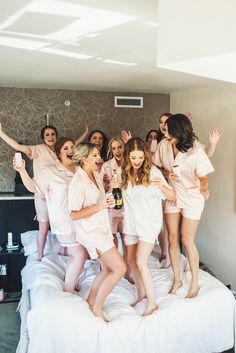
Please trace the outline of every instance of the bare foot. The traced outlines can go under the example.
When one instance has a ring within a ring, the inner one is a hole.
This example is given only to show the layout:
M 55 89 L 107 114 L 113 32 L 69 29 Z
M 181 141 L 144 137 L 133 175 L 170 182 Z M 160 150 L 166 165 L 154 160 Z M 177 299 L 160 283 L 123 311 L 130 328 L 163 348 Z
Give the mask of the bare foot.
M 95 296 L 94 298 L 92 297 L 88 297 L 87 302 L 91 310 L 92 310 L 92 307 L 94 306 L 95 300 Z
M 125 279 L 127 279 L 131 284 L 135 284 L 135 283 L 130 275 L 131 274 L 127 274 L 125 275 Z
M 190 299 L 195 297 L 197 296 L 200 289 L 200 286 L 196 286 L 194 287 L 190 287 L 188 294 L 184 297 L 186 298 L 190 298 Z
M 100 317 L 103 321 L 108 322 L 109 322 L 108 320 L 103 313 L 101 309 L 98 309 L 94 307 L 92 308 L 91 309 L 93 313 L 96 317 Z
M 156 304 L 158 303 L 152 303 L 148 304 L 143 314 L 142 315 L 142 316 L 146 316 L 151 315 L 154 311 L 158 309 L 160 307 Z
M 135 306 L 144 299 L 146 298 L 146 297 L 145 293 L 144 295 L 138 297 L 136 301 L 130 305 L 133 307 Z
M 37 259 L 37 261 L 41 262 L 39 261 L 41 261 L 43 256 L 38 256 Z
M 183 286 L 183 285 L 182 281 L 178 282 L 174 282 L 171 288 L 168 293 L 168 294 L 172 294 L 173 296 L 177 291 L 177 290 Z
M 170 267 L 171 265 L 171 264 L 170 260 L 165 259 L 161 261 L 161 267 L 160 268 L 162 269 L 166 269 Z

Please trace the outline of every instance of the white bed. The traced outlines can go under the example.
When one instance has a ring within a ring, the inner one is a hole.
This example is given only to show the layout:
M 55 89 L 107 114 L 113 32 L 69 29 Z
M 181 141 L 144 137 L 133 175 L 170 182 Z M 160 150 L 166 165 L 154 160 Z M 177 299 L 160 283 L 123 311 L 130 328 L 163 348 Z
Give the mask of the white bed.
M 85 300 L 94 277 L 99 267 L 97 261 L 87 261 L 79 280 L 80 292 L 76 295 L 63 292 L 63 282 L 66 259 L 56 254 L 57 246 L 52 237 L 47 248 L 49 252 L 53 249 L 50 255 L 44 257 L 42 262 L 37 262 L 35 254 L 32 250 L 37 245 L 31 246 L 31 241 L 35 241 L 35 234 L 26 232 L 22 239 L 28 256 L 26 267 L 22 270 L 23 292 L 20 310 L 22 321 L 21 337 L 16 353 L 81 353 L 205 353 L 222 352 L 233 347 L 235 338 L 235 300 L 231 292 L 220 282 L 209 274 L 200 270 L 199 276 L 201 289 L 196 299 L 184 299 L 190 280 L 190 271 L 183 275 L 183 286 L 176 295 L 169 295 L 167 290 L 171 287 L 172 273 L 171 269 L 160 269 L 158 261 L 153 257 L 149 260 L 154 279 L 156 297 L 160 307 L 153 315 L 146 317 L 139 316 L 144 311 L 145 302 L 143 301 L 134 308 L 129 305 L 135 298 L 135 287 L 123 279 L 108 297 L 105 302 L 105 313 L 110 321 L 108 324 L 93 316 Z M 182 262 L 186 261 L 182 257 Z

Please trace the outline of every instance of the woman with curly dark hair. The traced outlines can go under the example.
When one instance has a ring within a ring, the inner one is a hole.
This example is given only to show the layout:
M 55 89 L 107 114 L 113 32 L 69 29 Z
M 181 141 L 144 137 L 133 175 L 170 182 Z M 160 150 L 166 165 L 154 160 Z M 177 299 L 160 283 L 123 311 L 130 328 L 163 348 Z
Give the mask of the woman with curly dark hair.
M 130 267 L 132 277 L 137 288 L 138 297 L 133 305 L 135 305 L 144 298 L 147 297 L 147 307 L 142 315 L 149 315 L 158 308 L 154 293 L 154 287 L 151 273 L 148 267 L 148 260 L 162 226 L 162 199 L 174 200 L 175 196 L 174 192 L 168 185 L 160 171 L 156 167 L 152 165 L 151 159 L 145 143 L 142 139 L 136 137 L 130 139 L 127 143 L 125 148 L 124 161 L 122 165 L 122 189 L 125 213 L 124 216 L 124 227 L 127 261 Z
M 108 143 L 108 139 L 105 133 L 102 131 L 98 129 L 91 131 L 91 132 L 88 137 L 88 142 L 91 143 L 95 144 L 99 150 L 100 155 L 104 163 L 107 159 Z
M 199 257 L 198 251 L 195 244 L 195 236 L 204 206 L 205 200 L 209 197 L 208 182 L 207 174 L 212 173 L 214 169 L 209 159 L 200 144 L 193 130 L 191 122 L 184 114 L 176 114 L 167 119 L 165 126 L 165 139 L 161 141 L 154 156 L 154 164 L 168 172 L 169 183 L 174 189 L 176 193 L 176 200 L 175 204 L 166 201 L 164 210 L 169 239 L 169 250 L 174 276 L 173 284 L 170 290 L 170 294 L 175 294 L 178 289 L 183 285 L 180 276 L 180 261 L 179 230 L 180 230 L 181 241 L 186 251 L 192 275 L 191 283 L 186 298 L 192 298 L 197 295 L 200 287 L 198 281 Z

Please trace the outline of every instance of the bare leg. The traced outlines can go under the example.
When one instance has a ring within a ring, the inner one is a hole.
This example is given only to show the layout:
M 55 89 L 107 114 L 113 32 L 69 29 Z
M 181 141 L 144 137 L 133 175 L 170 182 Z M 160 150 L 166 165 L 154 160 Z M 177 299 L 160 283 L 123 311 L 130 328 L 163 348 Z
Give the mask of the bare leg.
M 120 233 L 121 240 L 122 244 L 123 252 L 124 255 L 123 256 L 126 266 L 127 270 L 125 276 L 125 277 L 131 284 L 135 284 L 131 276 L 131 269 L 128 263 L 127 258 L 127 253 L 125 244 L 124 239 L 124 234 L 122 233 Z
M 183 217 L 182 220 L 181 232 L 182 236 L 181 241 L 182 239 L 182 243 L 185 248 L 190 267 L 190 269 L 192 274 L 192 278 L 190 288 L 186 298 L 192 298 L 196 297 L 200 288 L 199 285 L 198 281 L 199 263 L 199 254 L 194 241 L 197 229 L 199 222 L 199 220 L 194 220 Z
M 179 213 L 169 213 L 165 214 L 165 219 L 168 232 L 169 242 L 169 252 L 173 271 L 174 275 L 174 279 L 173 284 L 169 292 L 171 294 L 175 294 L 178 289 L 178 288 L 182 286 L 182 283 L 180 277 L 180 255 L 179 234 L 179 227 L 181 219 L 181 214 Z
M 126 246 L 127 262 L 129 267 L 131 271 L 132 279 L 133 279 L 137 289 L 138 297 L 136 301 L 131 305 L 134 306 L 139 302 L 146 297 L 146 294 L 141 275 L 137 265 L 136 259 L 137 245 L 138 244 L 132 244 L 134 245 L 130 245 Z
M 143 284 L 145 289 L 147 300 L 147 306 L 143 314 L 143 316 L 149 315 L 153 313 L 153 311 L 157 309 L 158 307 L 154 293 L 154 288 L 152 275 L 147 263 L 150 255 L 154 247 L 154 244 L 149 243 L 141 241 L 139 241 L 137 249 L 137 253 L 136 258 L 138 268 L 141 274 Z
M 88 257 L 88 254 L 86 250 L 82 245 L 78 245 L 78 246 L 68 248 L 69 252 L 71 255 L 68 261 L 65 276 L 65 292 L 67 292 L 72 293 L 74 290 L 80 273 L 84 265 L 85 261 Z
M 98 273 L 97 274 L 92 284 L 89 295 L 87 299 L 87 301 L 90 307 L 92 308 L 94 304 L 98 290 L 98 289 L 100 286 L 100 285 L 106 276 L 108 275 L 109 271 L 108 267 L 101 261 L 100 262 L 100 272 Z
M 39 228 L 37 241 L 38 245 L 38 261 L 42 261 L 41 260 L 44 254 L 44 249 L 46 241 L 48 231 L 49 227 L 49 222 L 39 222 Z
M 113 233 L 114 243 L 117 249 L 118 249 L 118 243 L 117 234 L 115 233 Z
M 169 253 L 169 244 L 167 228 L 165 223 L 163 219 L 163 228 L 159 236 L 162 253 L 160 261 L 162 262 L 162 264 L 161 268 L 166 268 L 170 267 L 171 263 Z
M 102 307 L 104 302 L 106 298 L 124 275 L 126 271 L 125 263 L 124 263 L 123 259 L 116 248 L 114 247 L 104 253 L 100 253 L 100 262 L 104 264 L 108 268 L 108 272 L 109 271 L 100 284 L 98 288 L 97 294 L 92 309 L 94 315 L 100 317 L 104 320 L 104 316 L 102 312 Z

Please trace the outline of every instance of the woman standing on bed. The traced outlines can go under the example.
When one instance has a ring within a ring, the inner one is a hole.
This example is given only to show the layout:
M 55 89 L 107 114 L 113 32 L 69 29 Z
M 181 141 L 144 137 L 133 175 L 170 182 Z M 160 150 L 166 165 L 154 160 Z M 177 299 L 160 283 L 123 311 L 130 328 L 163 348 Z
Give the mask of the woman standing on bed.
M 175 200 L 175 193 L 168 185 L 162 174 L 151 162 L 151 157 L 144 141 L 137 137 L 129 140 L 126 145 L 124 159 L 122 166 L 122 190 L 124 205 L 124 227 L 127 261 L 130 267 L 132 277 L 136 285 L 138 294 L 137 300 L 133 305 L 147 297 L 147 307 L 142 315 L 149 315 L 158 308 L 154 293 L 154 287 L 151 273 L 148 264 L 148 260 L 162 226 L 162 199 Z
M 123 160 L 124 154 L 124 150 L 125 146 L 122 140 L 119 136 L 115 136 L 109 141 L 108 148 L 108 156 L 109 160 L 103 164 L 100 173 L 101 177 L 104 182 L 105 192 L 112 192 L 111 185 L 111 181 L 115 173 L 118 180 L 121 181 L 121 164 Z M 122 243 L 123 245 L 123 208 L 117 210 L 115 209 L 110 209 L 109 211 L 111 218 L 111 226 L 115 244 L 118 249 L 117 231 L 121 234 Z
M 33 171 L 35 177 L 41 172 L 43 168 L 51 165 L 55 165 L 57 157 L 55 153 L 55 146 L 57 139 L 58 134 L 56 128 L 51 125 L 47 125 L 42 128 L 40 133 L 43 143 L 36 145 L 26 145 L 20 144 L 15 140 L 10 137 L 4 133 L 1 127 L 1 122 L 0 125 L 0 137 L 9 145 L 14 149 L 21 152 L 25 153 L 30 159 L 33 159 Z M 39 262 L 42 259 L 48 231 L 49 227 L 49 220 L 48 211 L 45 198 L 43 195 L 35 194 L 35 201 L 36 217 L 39 223 L 38 242 L 38 258 Z M 88 132 L 87 125 L 86 128 L 82 135 L 80 136 L 79 141 L 83 141 L 86 136 Z
M 180 261 L 179 230 L 180 230 L 181 241 L 186 251 L 192 275 L 191 285 L 186 298 L 192 298 L 196 296 L 199 290 L 198 276 L 199 264 L 199 255 L 195 243 L 195 236 L 204 206 L 205 200 L 209 197 L 208 182 L 207 174 L 212 173 L 214 169 L 209 159 L 201 146 L 198 142 L 193 130 L 190 120 L 184 114 L 176 114 L 166 120 L 166 127 L 165 140 L 161 141 L 155 154 L 154 159 L 156 165 L 168 172 L 168 178 L 176 193 L 176 203 L 165 202 L 165 219 L 168 231 L 169 241 L 169 250 L 174 276 L 173 284 L 170 290 L 170 294 L 174 294 L 182 284 L 180 276 Z
M 1 128 L 1 123 L 0 126 L 0 137 L 9 145 L 14 149 L 21 152 L 25 153 L 30 159 L 33 159 L 33 168 L 34 176 L 37 176 L 44 167 L 55 164 L 56 158 L 54 151 L 54 147 L 57 140 L 57 131 L 55 127 L 50 125 L 45 126 L 41 130 L 41 138 L 43 142 L 42 144 L 31 146 L 20 144 L 16 141 L 4 133 Z M 35 197 L 35 205 L 37 221 L 39 222 L 39 229 L 37 243 L 38 241 L 38 258 L 39 262 L 42 258 L 49 226 L 49 221 L 48 212 L 44 196 L 36 194 Z
M 108 210 L 106 209 L 114 206 L 114 200 L 110 196 L 106 198 L 102 180 L 98 172 L 98 166 L 101 158 L 98 149 L 94 144 L 88 143 L 75 144 L 74 150 L 73 159 L 79 167 L 76 172 L 69 187 L 69 208 L 71 217 L 74 221 L 76 229 L 76 237 L 80 244 L 84 245 L 92 259 L 98 258 L 101 266 L 101 270 L 97 275 L 93 283 L 87 300 L 90 307 L 95 316 L 100 317 L 104 320 L 107 321 L 102 311 L 104 301 L 108 295 L 124 275 L 126 271 L 126 267 L 123 259 L 114 244 L 113 238 L 109 222 Z
M 111 184 L 113 179 L 117 179 L 120 184 L 121 180 L 121 165 L 123 161 L 124 155 L 125 146 L 120 136 L 115 136 L 109 141 L 108 148 L 108 156 L 109 160 L 103 164 L 100 173 L 102 179 L 103 179 L 105 191 L 110 193 L 112 190 Z M 123 250 L 124 258 L 127 267 L 125 242 L 124 244 L 123 222 L 124 218 L 124 211 L 123 207 L 119 209 L 110 209 L 108 210 L 111 227 L 115 245 L 118 249 L 118 244 L 117 233 L 121 234 L 120 235 Z M 127 272 L 125 277 L 130 283 L 135 284 L 130 276 L 130 272 L 127 268 Z
M 57 142 L 55 146 L 55 152 L 58 159 L 55 164 L 45 168 L 33 179 L 30 178 L 24 167 L 24 162 L 21 168 L 16 167 L 15 159 L 13 163 L 14 167 L 20 174 L 23 182 L 29 191 L 43 195 L 45 197 L 49 214 L 50 225 L 52 231 L 56 236 L 62 247 L 66 247 L 68 254 L 70 257 L 67 264 L 65 276 L 65 291 L 73 293 L 80 273 L 85 261 L 88 257 L 86 249 L 76 241 L 75 226 L 69 214 L 68 205 L 68 188 L 73 176 L 76 171 L 76 167 L 72 159 L 74 141 L 70 138 L 61 137 Z

